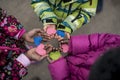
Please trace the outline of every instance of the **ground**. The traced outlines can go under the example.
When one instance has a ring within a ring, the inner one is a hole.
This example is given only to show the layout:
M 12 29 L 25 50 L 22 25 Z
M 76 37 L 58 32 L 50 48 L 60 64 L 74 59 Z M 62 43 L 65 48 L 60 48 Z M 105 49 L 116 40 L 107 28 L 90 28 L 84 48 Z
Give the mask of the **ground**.
M 104 0 L 103 11 L 95 16 L 95 17 L 92 18 L 90 23 L 81 27 L 82 28 L 78 30 L 73 33 L 72 35 L 85 34 L 93 33 L 95 32 L 99 33 L 104 32 L 111 33 L 120 34 L 120 8 L 119 10 L 120 6 L 120 0 Z M 33 8 L 32 10 L 30 3 L 31 3 L 30 1 L 32 0 L 0 0 L 0 7 L 1 7 L 9 12 L 7 13 L 15 16 L 15 17 L 19 19 L 19 20 L 24 26 L 27 30 L 32 30 L 30 29 L 36 28 L 43 27 L 41 22 L 39 22 L 39 19 L 33 11 Z M 29 72 L 27 76 L 22 79 L 25 80 L 52 80 L 49 73 L 48 68 L 48 63 L 45 58 L 45 60 L 42 61 L 34 64 L 28 67 L 28 72 Z M 38 79 L 39 78 L 41 79 Z

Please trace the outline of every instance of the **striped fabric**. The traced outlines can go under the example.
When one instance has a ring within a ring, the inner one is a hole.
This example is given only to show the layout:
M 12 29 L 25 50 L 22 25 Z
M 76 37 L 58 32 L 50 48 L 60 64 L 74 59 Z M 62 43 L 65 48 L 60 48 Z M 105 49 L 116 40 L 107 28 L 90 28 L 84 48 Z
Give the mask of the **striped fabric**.
M 32 0 L 32 3 L 31 4 L 34 10 L 34 11 L 39 17 L 42 21 L 44 25 L 51 24 L 55 24 L 57 25 L 57 29 L 60 30 L 61 30 L 71 33 L 82 26 L 82 25 L 87 23 L 90 22 L 90 18 L 96 14 L 96 10 L 98 2 L 98 0 Z M 59 27 L 59 24 L 66 27 L 63 28 Z

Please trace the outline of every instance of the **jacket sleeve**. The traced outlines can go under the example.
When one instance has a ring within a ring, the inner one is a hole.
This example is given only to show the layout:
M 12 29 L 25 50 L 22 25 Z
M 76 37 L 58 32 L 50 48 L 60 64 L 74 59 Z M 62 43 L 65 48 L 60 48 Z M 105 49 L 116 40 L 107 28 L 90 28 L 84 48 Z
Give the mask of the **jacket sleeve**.
M 93 51 L 98 49 L 101 48 L 106 47 L 110 48 L 111 45 L 111 47 L 114 46 L 120 46 L 120 35 L 105 33 L 107 34 L 102 33 L 104 34 L 95 33 L 94 34 L 84 35 L 72 36 L 69 43 L 69 53 L 74 55 L 78 54 L 82 54 L 87 52 L 91 50 Z
M 38 15 L 36 16 L 40 16 L 39 17 L 43 23 L 43 25 L 50 24 L 57 24 L 57 17 L 52 10 L 52 9 L 48 3 L 49 3 L 48 0 L 32 0 L 32 1 L 31 5 L 34 10 L 34 12 Z
M 12 59 L 8 60 L 8 62 L 4 67 L 0 69 L 0 80 L 19 80 L 24 76 L 27 74 L 27 68 L 26 67 L 30 64 L 30 60 L 23 54 L 22 54 L 18 56 L 19 57 L 14 60 Z
M 61 30 L 71 33 L 80 28 L 81 26 L 90 22 L 91 17 L 95 15 L 96 13 L 96 11 L 98 0 L 92 0 L 92 2 L 90 5 L 90 1 L 85 3 L 81 4 L 78 9 L 77 9 L 71 14 L 67 16 L 65 20 L 61 23 L 60 24 L 59 26 L 58 24 L 58 30 Z M 64 28 L 61 27 L 64 26 Z
M 15 37 L 13 38 L 18 39 L 22 37 L 22 36 L 25 32 L 25 30 L 21 24 L 15 17 L 11 15 L 7 15 L 5 10 L 4 10 L 0 8 L 0 29 L 2 32 L 3 33 L 6 35 L 10 36 L 11 37 Z
M 27 74 L 27 70 L 21 63 L 16 60 L 12 61 L 11 61 L 8 63 L 9 64 L 3 67 L 5 68 L 1 69 L 0 70 L 1 70 L 0 73 L 0 80 L 19 80 L 24 76 Z
M 65 58 L 61 58 L 52 63 L 48 65 L 49 70 L 52 77 L 52 80 L 67 80 L 69 77 L 69 70 L 66 59 Z

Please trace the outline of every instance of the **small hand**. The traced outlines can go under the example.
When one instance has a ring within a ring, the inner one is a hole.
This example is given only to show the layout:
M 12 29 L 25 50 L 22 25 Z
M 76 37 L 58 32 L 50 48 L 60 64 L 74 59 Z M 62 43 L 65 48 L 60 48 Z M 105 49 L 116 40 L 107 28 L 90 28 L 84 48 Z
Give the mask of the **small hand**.
M 33 38 L 35 35 L 39 35 L 43 33 L 44 32 L 40 29 L 34 29 L 24 34 L 23 37 L 26 41 L 30 42 L 34 42 Z
M 35 48 L 31 48 L 33 49 L 28 50 L 26 54 L 25 54 L 30 60 L 39 61 L 40 61 L 46 57 L 47 57 L 47 55 L 39 56 L 41 55 L 37 54 L 35 50 L 37 49 Z

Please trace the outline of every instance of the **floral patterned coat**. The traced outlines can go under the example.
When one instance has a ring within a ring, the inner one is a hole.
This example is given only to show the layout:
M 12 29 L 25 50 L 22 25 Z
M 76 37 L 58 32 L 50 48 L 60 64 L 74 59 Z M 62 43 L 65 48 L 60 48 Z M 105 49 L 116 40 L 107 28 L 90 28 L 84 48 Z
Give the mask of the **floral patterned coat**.
M 23 76 L 27 73 L 26 70 L 26 69 L 21 63 L 16 60 L 16 59 L 21 53 L 25 53 L 27 49 L 26 48 L 24 44 L 24 40 L 20 37 L 24 34 L 25 30 L 22 25 L 18 22 L 16 18 L 10 15 L 7 15 L 6 12 L 7 11 L 5 11 L 0 8 L 0 80 L 20 80 L 22 77 Z

